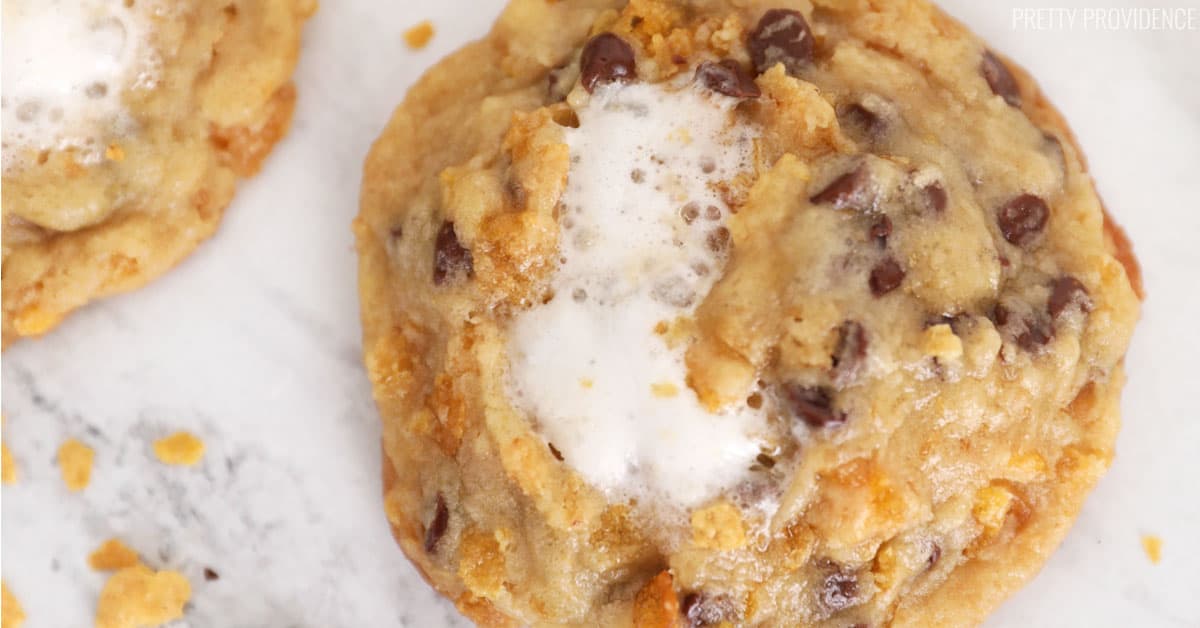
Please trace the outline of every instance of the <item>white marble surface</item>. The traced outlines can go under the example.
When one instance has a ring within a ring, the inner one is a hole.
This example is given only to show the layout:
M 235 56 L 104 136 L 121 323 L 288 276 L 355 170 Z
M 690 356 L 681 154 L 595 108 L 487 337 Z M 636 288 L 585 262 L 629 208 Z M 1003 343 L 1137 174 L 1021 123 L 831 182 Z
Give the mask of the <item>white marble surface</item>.
M 466 623 L 426 587 L 391 542 L 379 505 L 377 421 L 360 361 L 354 255 L 348 224 L 356 210 L 361 159 L 395 103 L 424 68 L 454 47 L 484 32 L 501 5 L 501 0 L 383 3 L 372 0 L 329 0 L 310 25 L 298 76 L 300 99 L 294 131 L 273 154 L 261 176 L 243 187 L 217 237 L 175 271 L 142 291 L 86 309 L 41 341 L 20 343 L 2 357 L 5 438 L 20 463 L 21 483 L 3 488 L 2 576 L 26 607 L 29 628 L 88 626 L 103 578 L 85 567 L 86 554 L 113 534 L 128 541 L 155 565 L 182 568 L 196 589 L 184 627 L 462 626 Z M 958 0 L 944 4 L 999 48 L 1030 68 L 1073 123 L 1111 210 L 1129 230 L 1144 266 L 1149 298 L 1128 362 L 1130 375 L 1117 459 L 1066 542 L 1039 577 L 995 615 L 988 626 L 1199 626 L 1200 531 L 1200 397 L 1196 390 L 1200 298 L 1200 31 L 1173 33 L 1063 29 L 1035 31 L 1014 27 L 1011 10 L 1039 2 Z M 80 437 L 98 450 L 93 483 L 81 496 L 66 493 L 53 460 L 57 445 L 68 436 Z M 209 452 L 198 469 L 164 468 L 148 452 L 151 440 L 183 427 L 201 434 Z M 400 33 L 418 19 L 433 18 L 439 30 L 430 47 L 416 54 L 404 49 Z M 1163 563 L 1151 566 L 1138 543 L 1143 533 L 1159 533 L 1165 542 Z M 1052 0 L 1049 5 L 1082 9 L 1102 3 Z M 1200 0 L 1172 0 L 1158 5 L 1200 9 Z M 205 565 L 222 574 L 214 583 L 202 579 Z M 1136 6 L 1132 1 L 1105 0 L 1103 7 Z

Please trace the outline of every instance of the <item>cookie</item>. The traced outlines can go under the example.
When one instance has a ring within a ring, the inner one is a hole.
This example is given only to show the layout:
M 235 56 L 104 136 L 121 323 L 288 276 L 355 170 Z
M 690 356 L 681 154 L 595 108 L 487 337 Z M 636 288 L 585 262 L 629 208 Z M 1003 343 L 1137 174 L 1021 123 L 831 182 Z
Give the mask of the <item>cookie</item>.
M 216 3 L 189 1 L 163 3 L 104 0 L 38 2 L 19 0 L 4 4 L 3 154 L 3 344 L 48 331 L 73 310 L 96 298 L 136 288 L 169 269 L 214 232 L 239 178 L 253 176 L 272 147 L 288 130 L 296 92 L 289 81 L 297 57 L 301 25 L 315 9 L 315 0 L 253 0 Z
M 598 0 L 567 3 L 513 0 L 486 39 L 457 51 L 428 71 L 398 108 L 366 160 L 357 235 L 366 364 L 383 421 L 385 511 L 399 545 L 428 581 L 480 626 L 912 626 L 976 624 L 1036 572 L 1067 531 L 1084 498 L 1109 464 L 1117 428 L 1123 357 L 1139 311 L 1139 274 L 1127 240 L 1106 216 L 1070 130 L 1026 74 L 928 2 Z

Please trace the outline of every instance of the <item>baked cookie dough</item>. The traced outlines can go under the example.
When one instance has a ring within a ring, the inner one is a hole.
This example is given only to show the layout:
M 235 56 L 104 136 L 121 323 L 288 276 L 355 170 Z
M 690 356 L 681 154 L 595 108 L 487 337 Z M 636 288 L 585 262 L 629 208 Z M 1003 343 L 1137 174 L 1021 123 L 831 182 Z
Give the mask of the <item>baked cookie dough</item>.
M 1069 129 L 1027 75 L 934 6 L 921 0 L 512 1 L 488 36 L 441 61 L 410 91 L 367 158 L 357 231 L 366 363 L 383 420 L 385 511 L 401 548 L 430 582 L 471 619 L 484 626 L 914 626 L 975 624 L 1033 575 L 1062 538 L 1113 453 L 1124 354 L 1139 311 L 1138 269 L 1123 235 L 1107 218 Z
M 169 269 L 214 232 L 238 179 L 254 175 L 271 148 L 288 130 L 295 97 L 290 78 L 297 56 L 302 23 L 316 8 L 315 0 L 140 1 L 106 0 L 10 0 L 3 4 L 3 344 L 49 331 L 71 311 L 96 298 L 136 288 Z

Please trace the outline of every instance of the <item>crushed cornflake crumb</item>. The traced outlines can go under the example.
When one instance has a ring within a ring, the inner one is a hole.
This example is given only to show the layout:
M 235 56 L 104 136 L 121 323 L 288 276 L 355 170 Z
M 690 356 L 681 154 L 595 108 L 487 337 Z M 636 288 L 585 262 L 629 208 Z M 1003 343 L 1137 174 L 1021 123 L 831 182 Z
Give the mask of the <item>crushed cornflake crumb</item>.
M 0 582 L 0 589 L 2 589 L 2 599 L 0 599 L 0 628 L 19 628 L 25 621 L 25 614 L 19 602 L 9 589 L 6 583 Z
M 4 484 L 14 484 L 18 479 L 18 470 L 14 459 L 6 443 L 0 443 L 0 480 Z
M 153 447 L 156 457 L 165 464 L 190 466 L 199 462 L 203 457 L 205 450 L 205 445 L 203 441 L 191 433 L 181 431 L 154 442 Z
M 434 33 L 434 29 L 433 25 L 430 21 L 426 20 L 405 31 L 404 35 L 404 39 L 408 47 L 413 50 L 419 50 L 425 47 L 433 37 Z
M 100 593 L 97 607 L 95 628 L 142 628 L 161 625 L 183 616 L 183 608 L 191 596 L 190 582 L 179 572 L 165 570 L 156 572 L 145 565 L 140 564 L 119 570 L 111 576 Z
M 1150 562 L 1157 565 L 1161 560 L 1162 556 L 1162 548 L 1163 542 L 1161 538 L 1155 535 L 1143 535 L 1141 539 L 1142 546 L 1145 553 Z
M 80 491 L 89 486 L 94 457 L 94 450 L 90 447 L 76 439 L 72 438 L 63 443 L 58 450 L 58 461 L 64 482 L 68 489 L 74 492 Z
M 668 398 L 677 396 L 679 393 L 679 388 L 671 382 L 657 382 L 650 385 L 653 396 L 663 398 Z
M 98 571 L 115 571 L 139 565 L 140 561 L 137 552 L 118 539 L 113 538 L 106 541 L 89 555 L 88 562 L 92 569 Z
M 19 475 L 15 459 L 6 444 L 0 441 L 0 481 L 4 484 L 12 484 L 18 481 Z M 0 425 L 6 422 L 4 416 L 0 414 Z

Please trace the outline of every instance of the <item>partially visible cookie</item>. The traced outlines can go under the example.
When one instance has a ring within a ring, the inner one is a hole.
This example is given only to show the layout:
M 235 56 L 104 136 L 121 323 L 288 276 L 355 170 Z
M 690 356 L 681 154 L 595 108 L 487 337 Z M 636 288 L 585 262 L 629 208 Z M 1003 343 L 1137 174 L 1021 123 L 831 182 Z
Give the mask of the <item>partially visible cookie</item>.
M 3 4 L 3 344 L 48 331 L 71 311 L 96 298 L 138 287 L 170 268 L 213 233 L 239 179 L 254 174 L 276 141 L 288 130 L 295 94 L 289 79 L 296 61 L 302 24 L 315 9 L 315 0 L 233 0 L 221 2 L 124 2 L 120 0 L 49 1 L 15 0 Z
M 1123 233 L 1108 221 L 1073 137 L 1029 77 L 927 1 L 603 0 L 568 3 L 514 0 L 487 38 L 442 60 L 412 89 L 373 148 L 365 166 L 358 234 L 365 359 L 383 420 L 385 511 L 401 547 L 431 583 L 481 626 L 955 626 L 976 624 L 1038 570 L 1065 533 L 1113 454 L 1124 356 L 1139 311 L 1137 266 Z

